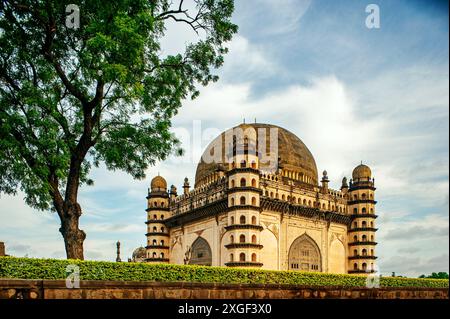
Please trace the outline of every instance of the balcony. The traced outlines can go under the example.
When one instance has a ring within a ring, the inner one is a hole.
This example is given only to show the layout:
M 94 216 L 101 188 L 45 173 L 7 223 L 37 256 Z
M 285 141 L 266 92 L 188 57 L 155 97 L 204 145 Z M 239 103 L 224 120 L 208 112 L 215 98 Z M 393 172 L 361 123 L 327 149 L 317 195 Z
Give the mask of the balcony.
M 366 245 L 370 246 L 373 245 L 377 245 L 377 242 L 371 241 L 357 241 L 355 242 L 351 242 L 350 241 L 349 246 L 362 245 Z
M 366 231 L 375 232 L 379 229 L 371 227 L 370 227 L 360 227 L 356 228 L 353 228 L 348 230 L 348 232 L 353 232 Z
M 228 231 L 232 230 L 249 229 L 262 231 L 264 228 L 263 226 L 250 224 L 233 224 L 235 225 L 230 225 L 225 227 L 226 230 Z
M 238 261 L 234 262 L 229 262 L 224 264 L 228 267 L 262 267 L 263 265 L 263 263 L 255 262 L 251 262 Z
M 357 255 L 355 256 L 351 256 L 347 258 L 350 260 L 357 260 L 366 259 L 370 259 L 374 260 L 378 258 L 377 256 L 367 255 Z
M 228 249 L 239 248 L 245 248 L 262 249 L 263 247 L 263 245 L 252 243 L 232 243 L 224 246 Z

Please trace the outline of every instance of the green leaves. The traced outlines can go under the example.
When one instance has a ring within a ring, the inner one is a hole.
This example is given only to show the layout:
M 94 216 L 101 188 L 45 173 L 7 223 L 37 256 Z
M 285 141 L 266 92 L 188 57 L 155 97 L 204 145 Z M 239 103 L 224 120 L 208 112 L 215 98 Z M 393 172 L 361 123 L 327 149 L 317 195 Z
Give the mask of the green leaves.
M 301 285 L 320 286 L 365 287 L 367 277 L 363 275 L 349 275 L 286 271 L 271 271 L 233 268 L 160 264 L 132 263 L 123 263 L 88 261 L 70 260 L 37 259 L 6 257 L 0 257 L 0 278 L 33 279 L 66 279 L 65 270 L 68 264 L 74 264 L 80 267 L 80 279 L 85 280 L 116 280 L 139 281 L 182 282 L 217 283 L 258 284 Z M 381 277 L 380 282 L 380 287 L 412 287 L 449 288 L 449 281 L 441 279 L 423 279 L 388 277 Z
M 170 132 L 172 119 L 186 98 L 199 96 L 198 84 L 205 85 L 218 79 L 214 71 L 223 64 L 223 56 L 227 51 L 225 44 L 237 31 L 237 26 L 230 21 L 235 6 L 232 0 L 196 0 L 197 11 L 185 11 L 178 1 L 159 0 L 75 1 L 80 9 L 80 29 L 69 29 L 65 24 L 66 6 L 74 2 L 69 0 L 47 1 L 22 1 L 19 7 L 15 1 L 0 1 L 0 191 L 13 194 L 20 188 L 25 192 L 27 204 L 39 209 L 47 209 L 53 206 L 56 197 L 64 198 L 67 192 L 75 192 L 73 185 L 92 184 L 89 178 L 90 167 L 103 161 L 109 169 L 124 170 L 136 178 L 143 178 L 145 169 L 159 160 L 165 159 L 171 152 L 179 150 L 179 143 Z M 169 19 L 199 33 L 198 41 L 187 44 L 185 50 L 172 55 L 164 55 L 161 46 Z

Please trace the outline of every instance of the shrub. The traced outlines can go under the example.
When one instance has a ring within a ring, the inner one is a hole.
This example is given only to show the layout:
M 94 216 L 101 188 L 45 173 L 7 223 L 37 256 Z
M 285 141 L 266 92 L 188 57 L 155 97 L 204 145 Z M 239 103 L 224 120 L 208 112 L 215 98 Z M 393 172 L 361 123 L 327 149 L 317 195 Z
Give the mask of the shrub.
M 149 281 L 168 282 L 226 283 L 247 284 L 266 284 L 323 286 L 366 287 L 366 275 L 349 275 L 305 272 L 283 271 L 272 271 L 248 269 L 183 265 L 137 263 L 67 260 L 41 259 L 6 257 L 0 257 L 0 278 L 33 279 L 63 279 L 67 278 L 66 267 L 72 263 L 80 267 L 80 279 L 85 280 Z M 381 287 L 413 287 L 448 288 L 449 284 L 448 280 L 433 279 L 381 277 L 380 282 Z

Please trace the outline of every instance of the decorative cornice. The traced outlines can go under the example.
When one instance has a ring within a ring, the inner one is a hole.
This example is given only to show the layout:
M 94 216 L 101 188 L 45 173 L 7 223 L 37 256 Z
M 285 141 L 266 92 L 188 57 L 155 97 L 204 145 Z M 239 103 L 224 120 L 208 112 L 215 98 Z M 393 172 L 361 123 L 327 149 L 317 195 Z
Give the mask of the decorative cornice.
M 148 212 L 150 211 L 154 211 L 169 212 L 170 210 L 170 208 L 168 207 L 149 207 L 145 210 Z
M 376 228 L 366 227 L 364 228 L 356 228 L 350 229 L 348 230 L 349 234 L 351 232 L 357 232 L 364 231 L 375 232 L 379 229 Z
M 239 229 L 249 229 L 262 231 L 264 228 L 263 226 L 250 224 L 233 224 L 235 225 L 230 225 L 225 227 L 226 230 L 229 231 Z
M 149 249 L 161 249 L 165 250 L 169 249 L 169 246 L 163 245 L 164 246 L 160 245 L 149 245 L 144 248 Z
M 291 215 L 295 215 L 302 216 L 310 218 L 316 218 L 320 220 L 342 224 L 346 225 L 350 224 L 351 220 L 350 216 L 342 214 L 335 212 L 328 211 L 328 212 L 321 211 L 317 208 L 312 207 L 308 207 L 294 204 L 284 201 L 276 200 L 278 199 L 261 198 L 260 200 L 262 209 L 265 210 L 275 211 Z
M 227 266 L 230 267 L 262 267 L 263 265 L 263 263 L 255 262 L 229 262 L 224 264 Z
M 146 197 L 147 199 L 156 198 L 169 198 L 169 193 L 165 192 L 156 192 L 154 193 L 149 193 L 147 197 Z
M 157 232 L 148 232 L 150 233 L 146 233 L 147 238 L 149 236 L 161 236 L 170 237 L 170 234 L 169 233 Z
M 165 220 L 155 220 L 151 219 L 153 220 L 148 220 L 144 223 L 148 225 L 149 224 L 158 224 L 165 225 Z
M 353 214 L 349 216 L 353 219 L 360 218 L 372 218 L 376 219 L 378 216 L 378 215 L 367 213 L 363 214 Z
M 169 262 L 169 259 L 167 258 L 148 258 L 144 260 L 147 262 Z
M 260 194 L 262 194 L 262 190 L 260 188 L 249 186 L 240 186 L 236 187 L 230 188 L 225 191 L 229 194 L 230 194 L 238 192 L 254 192 Z
M 226 175 L 232 175 L 238 173 L 253 173 L 259 175 L 260 173 L 258 169 L 256 169 L 249 167 L 242 168 L 236 167 L 226 172 Z
M 348 273 L 351 274 L 368 274 L 375 273 L 375 270 L 349 270 Z
M 360 199 L 356 200 L 352 200 L 348 201 L 347 205 L 362 204 L 371 204 L 376 205 L 377 203 L 377 201 L 370 199 Z
M 372 246 L 377 245 L 377 242 L 369 241 L 364 242 L 362 241 L 358 241 L 356 242 L 352 242 L 347 245 L 351 246 L 364 245 L 368 246 Z
M 245 248 L 262 249 L 263 247 L 263 245 L 250 243 L 232 243 L 224 246 L 228 249 L 239 248 Z
M 350 260 L 355 260 L 357 259 L 362 260 L 367 259 L 371 259 L 373 260 L 379 258 L 376 256 L 368 256 L 358 255 L 356 256 L 351 256 L 347 258 Z
M 254 210 L 259 211 L 262 209 L 258 206 L 250 205 L 235 205 L 227 208 L 227 211 L 244 210 Z
M 187 212 L 175 215 L 165 220 L 165 224 L 169 227 L 174 227 L 183 225 L 187 223 L 219 214 L 228 211 L 228 199 L 226 198 L 205 205 Z

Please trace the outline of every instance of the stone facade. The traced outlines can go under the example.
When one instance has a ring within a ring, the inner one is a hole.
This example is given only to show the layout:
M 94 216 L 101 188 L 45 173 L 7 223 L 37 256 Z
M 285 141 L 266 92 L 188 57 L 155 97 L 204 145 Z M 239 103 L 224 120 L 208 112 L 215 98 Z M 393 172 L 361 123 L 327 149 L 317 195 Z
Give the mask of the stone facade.
M 292 286 L 291 285 L 219 284 L 179 283 L 138 282 L 120 281 L 80 281 L 80 288 L 67 289 L 65 280 L 22 280 L 0 279 L 0 299 L 177 299 L 181 300 L 186 299 L 448 299 L 448 288 L 389 288 L 385 287 L 375 289 L 363 287 L 338 287 Z
M 328 173 L 324 170 L 320 183 L 314 158 L 309 150 L 297 136 L 282 128 L 265 124 L 244 124 L 223 133 L 208 146 L 197 168 L 195 187 L 191 190 L 187 177 L 183 186 L 183 194 L 178 195 L 176 187 L 172 185 L 169 190 L 165 179 L 159 175 L 152 180 L 147 197 L 147 229 L 146 262 L 161 262 L 177 264 L 194 264 L 235 267 L 246 267 L 276 270 L 290 270 L 338 273 L 369 273 L 375 270 L 375 232 L 375 187 L 370 168 L 362 164 L 356 167 L 349 182 L 344 177 L 340 190 L 329 189 Z

